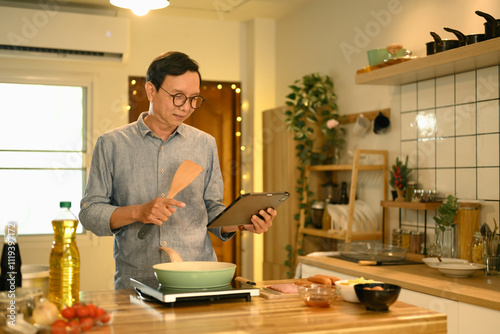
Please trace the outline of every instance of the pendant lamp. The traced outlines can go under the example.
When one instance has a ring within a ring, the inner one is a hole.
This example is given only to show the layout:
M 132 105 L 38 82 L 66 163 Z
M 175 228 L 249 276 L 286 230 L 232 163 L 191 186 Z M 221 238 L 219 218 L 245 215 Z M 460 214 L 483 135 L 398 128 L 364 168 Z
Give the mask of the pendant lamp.
M 167 7 L 169 4 L 169 0 L 110 0 L 110 3 L 115 6 L 132 10 L 133 13 L 139 16 L 143 16 L 147 14 L 151 10 L 159 9 Z

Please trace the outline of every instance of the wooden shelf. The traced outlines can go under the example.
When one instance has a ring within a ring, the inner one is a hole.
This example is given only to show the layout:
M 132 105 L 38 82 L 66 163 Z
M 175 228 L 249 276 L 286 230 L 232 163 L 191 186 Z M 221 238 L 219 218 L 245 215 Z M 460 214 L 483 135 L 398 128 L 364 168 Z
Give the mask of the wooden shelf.
M 408 209 L 419 210 L 435 210 L 443 203 L 441 202 L 410 202 L 390 201 L 381 201 L 381 207 L 394 208 Z
M 478 43 L 465 46 L 409 61 L 377 69 L 370 72 L 362 73 L 356 75 L 355 80 L 355 84 L 386 85 L 400 85 L 468 71 L 483 68 L 500 64 L 500 38 L 495 38 Z
M 351 171 L 351 183 L 350 187 L 347 225 L 344 230 L 320 229 L 305 227 L 305 209 L 300 209 L 299 227 L 297 241 L 297 249 L 301 248 L 304 235 L 309 235 L 334 239 L 342 240 L 348 243 L 352 241 L 365 240 L 383 240 L 387 235 L 387 230 L 382 226 L 379 230 L 367 231 L 352 231 L 353 226 L 354 209 L 356 198 L 358 171 L 380 171 L 383 175 L 383 186 L 382 193 L 383 202 L 387 201 L 388 185 L 388 176 L 389 172 L 388 165 L 388 151 L 384 150 L 369 150 L 359 149 L 354 152 L 353 164 L 349 165 L 315 165 L 307 168 L 305 179 L 309 179 L 310 172 L 345 171 Z M 383 164 L 378 165 L 363 165 L 359 163 L 361 154 L 381 155 L 383 159 Z M 308 199 L 306 194 L 301 204 L 307 205 Z M 381 218 L 385 221 L 385 217 Z

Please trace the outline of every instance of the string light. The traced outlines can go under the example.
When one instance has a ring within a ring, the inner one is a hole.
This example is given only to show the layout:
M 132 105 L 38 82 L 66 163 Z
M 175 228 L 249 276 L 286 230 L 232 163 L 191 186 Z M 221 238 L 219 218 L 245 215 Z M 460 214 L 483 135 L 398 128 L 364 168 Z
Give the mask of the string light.
M 135 85 L 136 84 L 136 80 L 134 78 L 131 82 L 131 85 Z

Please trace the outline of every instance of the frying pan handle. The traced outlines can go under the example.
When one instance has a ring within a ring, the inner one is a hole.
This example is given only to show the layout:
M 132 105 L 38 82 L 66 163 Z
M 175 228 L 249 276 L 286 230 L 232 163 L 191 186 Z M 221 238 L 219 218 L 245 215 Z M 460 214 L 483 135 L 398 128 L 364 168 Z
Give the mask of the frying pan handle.
M 479 11 L 475 11 L 476 14 L 486 19 L 487 23 L 492 27 L 496 27 L 500 25 L 500 22 L 499 22 L 492 16 L 491 15 L 484 12 Z

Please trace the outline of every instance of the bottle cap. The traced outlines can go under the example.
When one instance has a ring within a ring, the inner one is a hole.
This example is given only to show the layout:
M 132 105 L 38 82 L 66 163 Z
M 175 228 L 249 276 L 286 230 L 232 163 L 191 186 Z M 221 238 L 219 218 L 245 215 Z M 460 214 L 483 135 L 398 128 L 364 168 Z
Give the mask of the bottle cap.
M 63 201 L 61 202 L 60 203 L 60 207 L 63 208 L 71 208 L 71 202 L 67 201 Z

